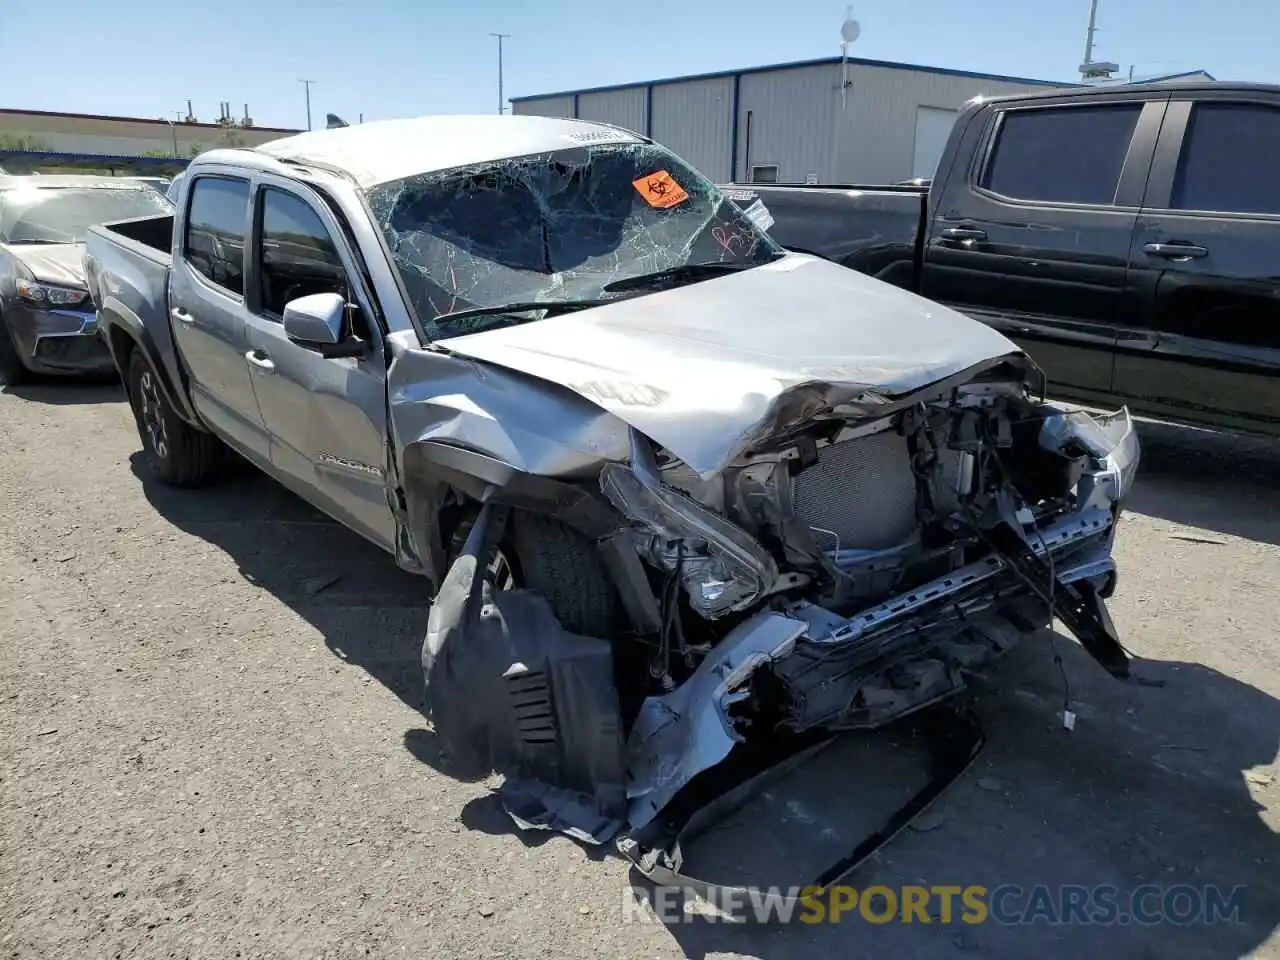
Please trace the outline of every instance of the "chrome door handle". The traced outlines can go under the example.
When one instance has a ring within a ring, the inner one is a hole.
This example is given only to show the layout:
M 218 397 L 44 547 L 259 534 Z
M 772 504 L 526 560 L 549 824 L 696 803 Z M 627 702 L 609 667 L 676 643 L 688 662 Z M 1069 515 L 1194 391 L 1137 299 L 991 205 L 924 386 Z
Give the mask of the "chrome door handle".
M 263 352 L 255 349 L 245 352 L 245 358 L 249 363 L 267 372 L 272 372 L 275 368 L 274 362 Z
M 184 324 L 189 325 L 194 322 L 194 316 L 182 308 L 173 308 L 170 315 L 176 320 Z
M 1204 258 L 1209 254 L 1206 247 L 1188 243 L 1161 243 L 1157 242 L 1145 244 L 1143 249 L 1147 254 L 1177 261 Z
M 985 241 L 987 236 L 985 231 L 974 227 L 953 227 L 942 230 L 942 237 L 947 240 L 953 241 L 974 242 Z

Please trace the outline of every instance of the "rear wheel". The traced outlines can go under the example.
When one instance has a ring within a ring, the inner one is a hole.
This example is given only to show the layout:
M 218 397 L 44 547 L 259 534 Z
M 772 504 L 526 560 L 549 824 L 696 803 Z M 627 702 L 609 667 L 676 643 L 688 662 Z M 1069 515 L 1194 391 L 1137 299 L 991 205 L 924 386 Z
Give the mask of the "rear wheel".
M 143 447 L 143 454 L 152 473 L 162 483 L 173 486 L 194 486 L 207 481 L 215 474 L 222 460 L 223 448 L 217 438 L 194 428 L 180 419 L 173 410 L 160 384 L 159 377 L 142 351 L 133 350 L 128 367 L 128 384 L 129 398 Z
M 22 361 L 5 323 L 4 319 L 0 316 L 0 385 L 9 385 L 16 386 L 27 381 L 30 373 Z

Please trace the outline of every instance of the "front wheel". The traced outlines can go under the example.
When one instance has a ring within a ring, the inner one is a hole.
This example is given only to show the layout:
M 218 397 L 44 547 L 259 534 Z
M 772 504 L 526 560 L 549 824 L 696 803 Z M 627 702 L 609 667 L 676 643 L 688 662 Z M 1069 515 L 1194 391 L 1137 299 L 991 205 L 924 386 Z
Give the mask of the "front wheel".
M 172 486 L 194 486 L 207 481 L 215 474 L 222 458 L 222 445 L 213 435 L 197 430 L 180 419 L 173 410 L 161 385 L 158 375 L 142 351 L 136 348 L 131 355 L 128 370 L 128 393 L 147 464 L 154 476 L 162 483 Z
M 488 566 L 489 579 L 498 589 L 527 589 L 542 595 L 564 628 L 580 635 L 608 638 L 617 630 L 621 614 L 619 597 L 591 540 L 558 521 L 524 511 L 515 510 Z M 465 542 L 474 518 L 474 514 L 459 524 L 450 541 L 450 560 L 456 558 Z

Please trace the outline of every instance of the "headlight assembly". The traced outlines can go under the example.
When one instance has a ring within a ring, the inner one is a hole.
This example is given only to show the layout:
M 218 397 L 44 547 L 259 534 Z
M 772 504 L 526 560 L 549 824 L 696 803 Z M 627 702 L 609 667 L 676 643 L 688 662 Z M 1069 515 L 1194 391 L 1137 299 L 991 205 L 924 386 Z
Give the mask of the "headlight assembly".
M 16 285 L 17 294 L 22 300 L 36 305 L 57 307 L 76 306 L 87 300 L 89 295 L 87 290 L 64 287 L 27 280 L 19 279 Z
M 678 567 L 691 607 L 703 617 L 714 618 L 746 608 L 771 589 L 778 578 L 776 563 L 762 545 L 739 528 L 682 493 L 658 483 L 646 482 L 633 470 L 617 463 L 604 466 L 600 480 L 602 492 L 624 515 L 638 525 L 649 561 L 670 572 Z

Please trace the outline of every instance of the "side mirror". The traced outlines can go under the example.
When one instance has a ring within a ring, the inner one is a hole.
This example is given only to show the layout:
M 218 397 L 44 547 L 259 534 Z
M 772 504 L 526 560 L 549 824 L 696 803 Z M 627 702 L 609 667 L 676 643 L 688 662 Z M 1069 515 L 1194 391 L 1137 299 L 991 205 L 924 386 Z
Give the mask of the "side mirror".
M 336 293 L 321 293 L 298 298 L 286 303 L 283 313 L 283 326 L 286 337 L 296 344 L 313 349 L 321 347 L 338 345 L 341 341 L 347 306 L 345 298 Z

